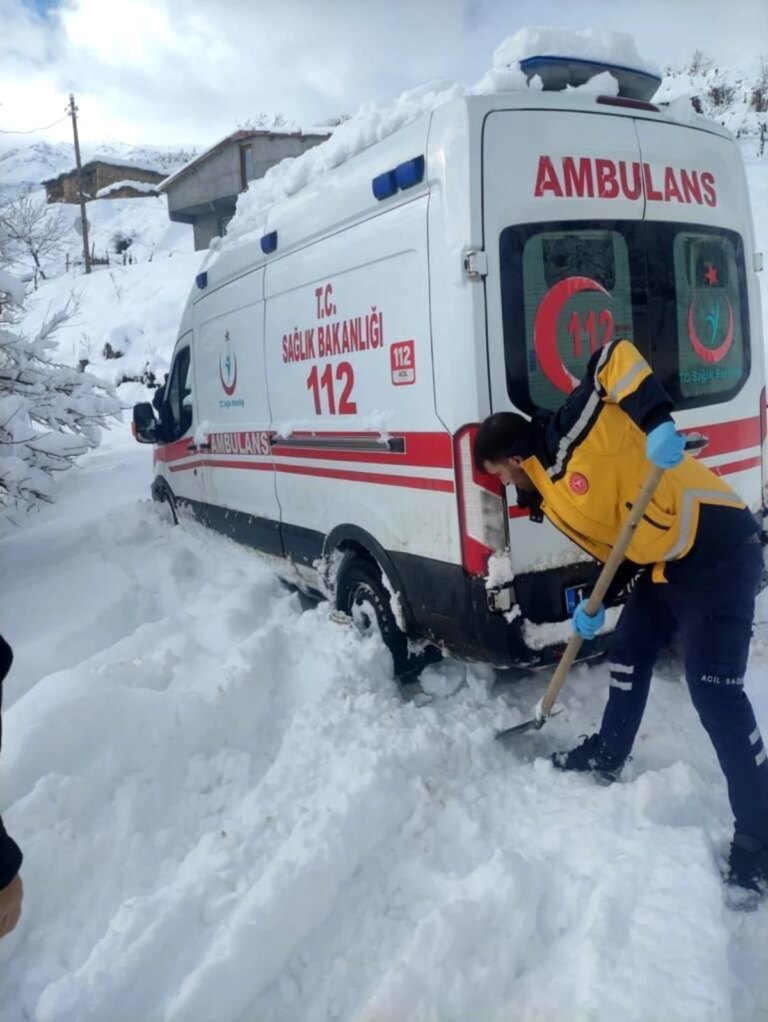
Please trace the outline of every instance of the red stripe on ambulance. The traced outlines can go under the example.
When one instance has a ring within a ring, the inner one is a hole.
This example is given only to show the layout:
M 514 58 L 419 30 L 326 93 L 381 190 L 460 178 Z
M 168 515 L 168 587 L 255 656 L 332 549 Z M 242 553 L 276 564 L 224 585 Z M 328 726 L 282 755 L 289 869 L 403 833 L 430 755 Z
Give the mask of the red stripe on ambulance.
M 275 455 L 284 458 L 294 458 L 404 465 L 416 467 L 453 468 L 452 437 L 446 433 L 398 433 L 393 437 L 406 443 L 404 452 L 388 451 L 360 451 L 301 448 L 291 448 L 277 439 L 272 442 Z M 329 433 L 297 433 L 291 436 L 300 439 L 321 438 L 325 440 L 333 438 L 339 434 Z M 347 433 L 339 437 L 340 446 L 346 438 L 360 437 L 377 439 L 380 434 L 360 433 Z
M 759 456 L 722 464 L 718 466 L 709 466 L 713 473 L 720 476 L 742 472 L 760 466 L 763 459 Z
M 682 434 L 699 433 L 706 437 L 709 442 L 702 453 L 703 460 L 716 456 L 759 446 L 761 442 L 760 420 L 758 416 L 745 418 L 722 423 L 708 424 L 693 428 L 680 430 Z
M 392 486 L 454 493 L 454 484 L 452 480 L 433 479 L 409 476 L 387 475 L 347 470 L 277 463 L 274 468 L 280 473 L 295 474 L 325 478 L 330 478 Z

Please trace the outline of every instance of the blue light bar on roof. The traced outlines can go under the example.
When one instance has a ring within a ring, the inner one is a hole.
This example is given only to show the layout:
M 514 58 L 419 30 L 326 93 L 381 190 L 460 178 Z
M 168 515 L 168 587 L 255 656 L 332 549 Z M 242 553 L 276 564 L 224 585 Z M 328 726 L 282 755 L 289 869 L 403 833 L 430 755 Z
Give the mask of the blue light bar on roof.
M 422 181 L 424 176 L 425 163 L 424 156 L 420 155 L 402 163 L 395 168 L 395 176 L 398 188 L 405 189 L 412 187 Z
M 277 240 L 277 231 L 273 231 L 261 237 L 260 242 L 262 251 L 266 254 L 274 252 L 277 248 L 278 241 Z
M 529 81 L 535 75 L 540 76 L 545 91 L 562 91 L 568 86 L 576 87 L 583 84 L 596 75 L 607 71 L 617 80 L 619 88 L 619 96 L 635 100 L 648 101 L 652 98 L 661 83 L 661 77 L 644 69 L 631 68 L 602 61 L 572 57 L 548 55 L 543 54 L 528 57 L 520 61 L 520 67 Z
M 372 188 L 375 198 L 380 201 L 390 197 L 396 193 L 398 185 L 396 180 L 395 171 L 387 171 L 372 179 Z
M 208 279 L 207 271 L 203 271 L 196 276 L 195 281 L 196 285 L 199 289 L 203 289 L 207 287 Z

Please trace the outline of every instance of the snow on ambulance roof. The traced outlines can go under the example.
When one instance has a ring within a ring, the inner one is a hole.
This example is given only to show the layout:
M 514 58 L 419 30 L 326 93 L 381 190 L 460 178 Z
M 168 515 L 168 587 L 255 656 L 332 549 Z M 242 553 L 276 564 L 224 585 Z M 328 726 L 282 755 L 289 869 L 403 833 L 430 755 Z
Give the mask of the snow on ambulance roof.
M 456 98 L 504 93 L 540 92 L 544 86 L 538 74 L 529 78 L 520 67 L 520 60 L 532 55 L 568 56 L 656 73 L 655 66 L 639 57 L 632 37 L 626 34 L 597 29 L 555 29 L 523 28 L 502 43 L 494 53 L 491 67 L 475 86 L 439 81 L 433 81 L 408 91 L 385 107 L 372 102 L 363 105 L 358 113 L 335 129 L 327 141 L 294 158 L 288 158 L 268 170 L 262 178 L 252 182 L 238 200 L 236 213 L 229 225 L 225 238 L 213 240 L 203 265 L 207 267 L 216 261 L 218 252 L 259 236 L 263 232 L 270 208 L 279 201 L 294 195 L 321 175 L 335 168 L 424 115 Z M 568 91 L 618 95 L 618 81 L 604 70 L 583 85 Z
M 538 28 L 525 27 L 499 45 L 493 55 L 493 67 L 517 64 L 529 57 L 543 55 L 576 58 L 631 68 L 659 75 L 659 68 L 653 63 L 642 59 L 639 55 L 633 38 L 629 34 L 599 29 Z

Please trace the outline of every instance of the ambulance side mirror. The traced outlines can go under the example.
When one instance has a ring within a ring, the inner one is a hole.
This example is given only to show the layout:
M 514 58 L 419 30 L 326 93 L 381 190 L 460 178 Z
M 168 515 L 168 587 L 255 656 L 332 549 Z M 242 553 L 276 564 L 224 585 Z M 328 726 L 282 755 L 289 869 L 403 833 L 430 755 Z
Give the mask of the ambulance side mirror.
M 135 405 L 133 409 L 133 419 L 132 428 L 134 437 L 138 442 L 153 444 L 159 441 L 159 431 L 153 408 L 149 402 L 144 402 Z

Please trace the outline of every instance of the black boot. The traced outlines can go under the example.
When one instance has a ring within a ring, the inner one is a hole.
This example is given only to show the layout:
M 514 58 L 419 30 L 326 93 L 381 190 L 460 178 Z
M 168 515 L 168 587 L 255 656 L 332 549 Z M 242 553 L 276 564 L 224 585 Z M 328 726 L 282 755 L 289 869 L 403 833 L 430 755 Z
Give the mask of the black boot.
M 626 760 L 610 752 L 603 743 L 598 734 L 594 734 L 590 737 L 585 736 L 580 744 L 569 752 L 557 753 L 552 756 L 551 760 L 555 768 L 566 771 L 588 772 L 594 775 L 595 779 L 605 784 L 610 784 L 619 779 L 623 767 Z
M 746 835 L 736 833 L 731 846 L 727 879 L 728 883 L 745 889 L 761 896 L 768 894 L 768 846 L 763 845 L 755 839 Z

